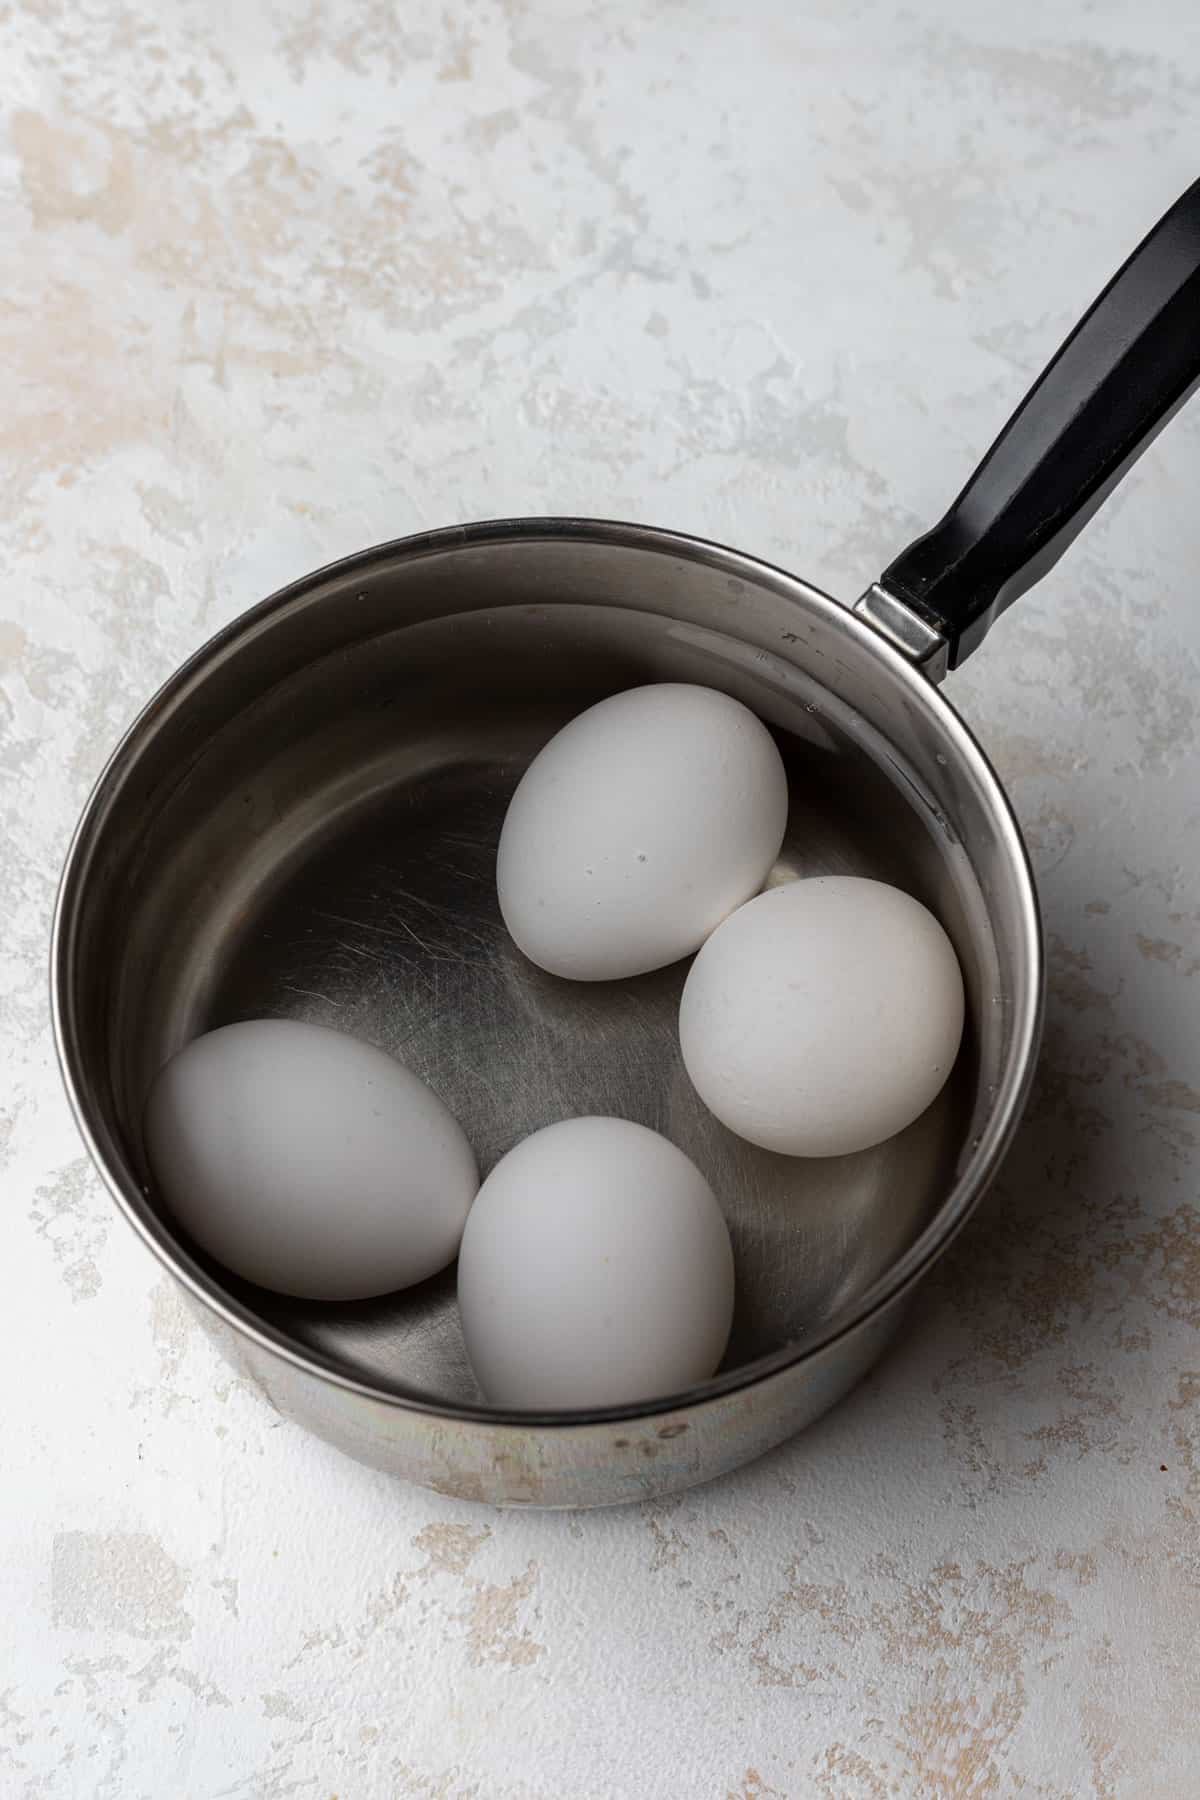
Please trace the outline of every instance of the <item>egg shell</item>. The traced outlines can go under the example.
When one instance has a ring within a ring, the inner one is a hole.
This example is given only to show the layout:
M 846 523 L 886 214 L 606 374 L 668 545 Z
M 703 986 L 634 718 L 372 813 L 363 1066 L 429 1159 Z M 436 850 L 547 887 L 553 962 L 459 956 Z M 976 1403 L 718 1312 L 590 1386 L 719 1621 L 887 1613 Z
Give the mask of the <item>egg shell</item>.
M 420 1079 L 382 1051 L 334 1030 L 298 1021 L 260 1020 L 224 1026 L 192 1041 L 160 1070 L 146 1102 L 143 1131 L 152 1171 L 172 1214 L 194 1241 L 235 1274 L 275 1291 L 305 1299 L 344 1301 L 378 1295 L 426 1279 L 453 1259 L 479 1181 L 474 1155 L 459 1125 L 441 1101 Z
M 561 1121 L 529 1136 L 507 1154 L 484 1181 L 466 1225 L 458 1269 L 459 1306 L 468 1355 L 481 1388 L 491 1403 L 521 1409 L 571 1409 L 632 1403 L 677 1393 L 714 1373 L 729 1335 L 734 1299 L 733 1256 L 726 1224 L 715 1197 L 697 1167 L 671 1142 L 639 1124 L 604 1116 Z
M 669 682 L 636 688 L 609 697 L 573 719 L 535 757 L 515 791 L 504 822 L 498 848 L 497 881 L 501 912 L 514 941 L 532 961 L 553 974 L 588 981 L 622 978 L 655 969 L 692 953 L 723 918 L 761 888 L 781 847 L 787 820 L 788 784 L 779 751 L 763 723 L 744 704 L 717 690 Z
M 959 1047 L 964 1021 L 964 984 L 953 947 L 939 920 L 913 897 L 888 884 L 857 877 L 816 877 L 774 888 L 738 910 L 708 939 L 689 972 L 680 1003 L 680 1042 L 685 1067 L 700 1096 L 716 1117 L 740 1136 L 771 1150 L 807 1157 L 837 1156 L 868 1148 L 904 1129 L 927 1108 L 948 1078 Z

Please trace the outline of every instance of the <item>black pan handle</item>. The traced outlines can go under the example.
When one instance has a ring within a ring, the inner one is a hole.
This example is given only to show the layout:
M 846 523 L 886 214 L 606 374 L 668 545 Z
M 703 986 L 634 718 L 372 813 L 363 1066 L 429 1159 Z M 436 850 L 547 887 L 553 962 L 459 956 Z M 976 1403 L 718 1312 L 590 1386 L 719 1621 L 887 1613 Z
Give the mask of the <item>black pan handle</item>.
M 1018 407 L 944 518 L 892 561 L 877 585 L 947 643 L 949 667 L 955 667 L 978 646 L 996 618 L 1052 567 L 1144 449 L 1200 383 L 1200 179 L 1182 195 L 1118 271 Z

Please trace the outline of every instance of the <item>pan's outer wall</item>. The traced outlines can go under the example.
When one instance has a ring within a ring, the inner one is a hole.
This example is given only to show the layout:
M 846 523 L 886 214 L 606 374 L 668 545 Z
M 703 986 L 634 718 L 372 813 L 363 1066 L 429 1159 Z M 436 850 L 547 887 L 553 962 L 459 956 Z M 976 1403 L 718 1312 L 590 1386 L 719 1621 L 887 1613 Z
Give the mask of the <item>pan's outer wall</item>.
M 192 1302 L 197 1319 L 228 1361 L 281 1413 L 360 1462 L 455 1498 L 514 1507 L 577 1509 L 620 1505 L 673 1494 L 723 1475 L 762 1455 L 819 1418 L 866 1375 L 902 1323 L 909 1303 L 901 1298 L 825 1348 L 743 1388 L 703 1403 L 620 1422 L 535 1427 L 444 1418 L 331 1386 L 330 1382 L 237 1332 L 204 1305 Z
M 298 582 L 229 626 L 177 673 L 137 720 L 98 781 L 69 852 L 56 914 L 53 968 L 55 1030 L 66 1084 L 85 1140 L 121 1209 L 190 1295 L 223 1348 L 282 1411 L 361 1460 L 447 1493 L 513 1505 L 593 1506 L 670 1493 L 726 1471 L 770 1448 L 820 1415 L 861 1378 L 899 1324 L 903 1298 L 945 1248 L 984 1192 L 1016 1127 L 1032 1073 L 1040 1029 L 1043 978 L 1037 905 L 1024 847 L 1002 790 L 979 747 L 942 697 L 867 626 L 815 589 L 733 550 L 650 528 L 593 521 L 551 519 L 487 522 L 383 545 Z M 622 607 L 632 595 L 683 633 L 735 636 L 749 658 L 766 658 L 825 688 L 869 724 L 884 756 L 895 745 L 948 843 L 971 863 L 986 917 L 979 923 L 997 989 L 978 1010 L 980 1068 L 970 1147 L 944 1205 L 900 1261 L 804 1352 L 784 1351 L 696 1390 L 677 1406 L 635 1419 L 535 1422 L 415 1406 L 328 1369 L 232 1300 L 175 1242 L 143 1191 L 115 1087 L 122 1046 L 110 1036 L 120 997 L 104 989 L 105 941 L 122 923 L 122 850 L 161 797 L 186 778 L 206 740 L 274 681 L 341 647 L 412 622 L 494 608 L 558 603 Z

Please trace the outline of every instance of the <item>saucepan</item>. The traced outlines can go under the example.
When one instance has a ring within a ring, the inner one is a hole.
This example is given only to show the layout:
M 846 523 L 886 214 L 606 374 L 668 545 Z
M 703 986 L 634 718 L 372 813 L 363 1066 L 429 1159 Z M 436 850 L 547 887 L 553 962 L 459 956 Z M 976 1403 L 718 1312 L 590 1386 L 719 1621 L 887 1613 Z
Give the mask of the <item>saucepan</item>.
M 1140 245 L 1037 381 L 942 521 L 902 552 L 852 607 L 747 554 L 664 529 L 572 518 L 523 518 L 430 531 L 355 554 L 283 589 L 220 632 L 166 683 L 120 742 L 88 801 L 66 860 L 53 933 L 53 1015 L 63 1075 L 84 1140 L 117 1205 L 181 1287 L 227 1355 L 279 1410 L 363 1461 L 453 1495 L 506 1504 L 588 1507 L 664 1494 L 728 1471 L 794 1434 L 846 1393 L 886 1347 L 919 1283 L 970 1216 L 1010 1144 L 1034 1070 L 1044 993 L 1037 897 L 1019 829 L 996 773 L 936 684 L 976 648 L 998 615 L 1055 562 L 1115 483 L 1200 380 L 1200 181 Z M 143 1153 L 140 1116 L 152 1076 L 190 1038 L 221 1023 L 268 1015 L 330 1024 L 392 1052 L 433 1085 L 463 1124 L 485 1170 L 526 1132 L 572 1114 L 620 1114 L 665 1132 L 698 1162 L 725 1207 L 735 1247 L 739 1298 L 727 1357 L 713 1380 L 638 1407 L 538 1414 L 489 1409 L 472 1381 L 455 1314 L 453 1272 L 404 1293 L 346 1306 L 291 1301 L 237 1282 L 182 1236 L 159 1201 Z M 967 985 L 969 1025 L 952 1079 L 926 1114 L 895 1140 L 857 1155 L 817 1162 L 774 1155 L 733 1138 L 699 1103 L 679 1063 L 679 967 L 614 985 L 561 983 L 523 961 L 497 915 L 493 858 L 507 799 L 531 756 L 570 716 L 611 691 L 664 679 L 716 685 L 746 702 L 774 729 L 789 771 L 793 811 L 775 880 L 812 873 L 863 873 L 903 886 L 935 911 L 954 939 Z

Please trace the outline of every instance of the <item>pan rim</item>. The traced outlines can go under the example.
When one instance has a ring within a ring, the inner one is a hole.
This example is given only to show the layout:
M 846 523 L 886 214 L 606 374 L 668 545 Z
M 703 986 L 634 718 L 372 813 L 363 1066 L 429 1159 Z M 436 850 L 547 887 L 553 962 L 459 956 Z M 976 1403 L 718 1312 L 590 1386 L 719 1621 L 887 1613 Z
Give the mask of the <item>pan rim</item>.
M 172 673 L 126 728 L 91 787 L 69 843 L 55 900 L 50 953 L 50 1008 L 56 1056 L 70 1106 L 86 1151 L 122 1215 L 167 1271 L 221 1324 L 307 1376 L 381 1406 L 442 1421 L 520 1432 L 577 1430 L 694 1414 L 816 1359 L 878 1318 L 909 1293 L 947 1249 L 989 1187 L 1019 1122 L 1036 1066 L 1044 1000 L 1044 951 L 1036 887 L 1027 850 L 1007 794 L 981 745 L 948 699 L 875 630 L 838 601 L 775 564 L 707 538 L 644 524 L 562 515 L 485 520 L 408 535 L 369 547 L 316 569 L 248 608 L 216 632 Z M 114 1166 L 99 1138 L 87 1092 L 73 994 L 75 930 L 107 815 L 132 771 L 149 725 L 185 702 L 233 647 L 329 582 L 381 564 L 493 543 L 551 539 L 640 548 L 708 564 L 797 600 L 878 658 L 926 711 L 987 800 L 1006 861 L 1017 883 L 1024 948 L 1022 990 L 1013 996 L 1014 1034 L 994 1100 L 970 1158 L 917 1239 L 851 1305 L 803 1344 L 787 1344 L 679 1393 L 632 1404 L 571 1410 L 531 1411 L 421 1398 L 350 1373 L 325 1356 L 290 1339 L 223 1290 L 148 1209 L 131 1171 Z

